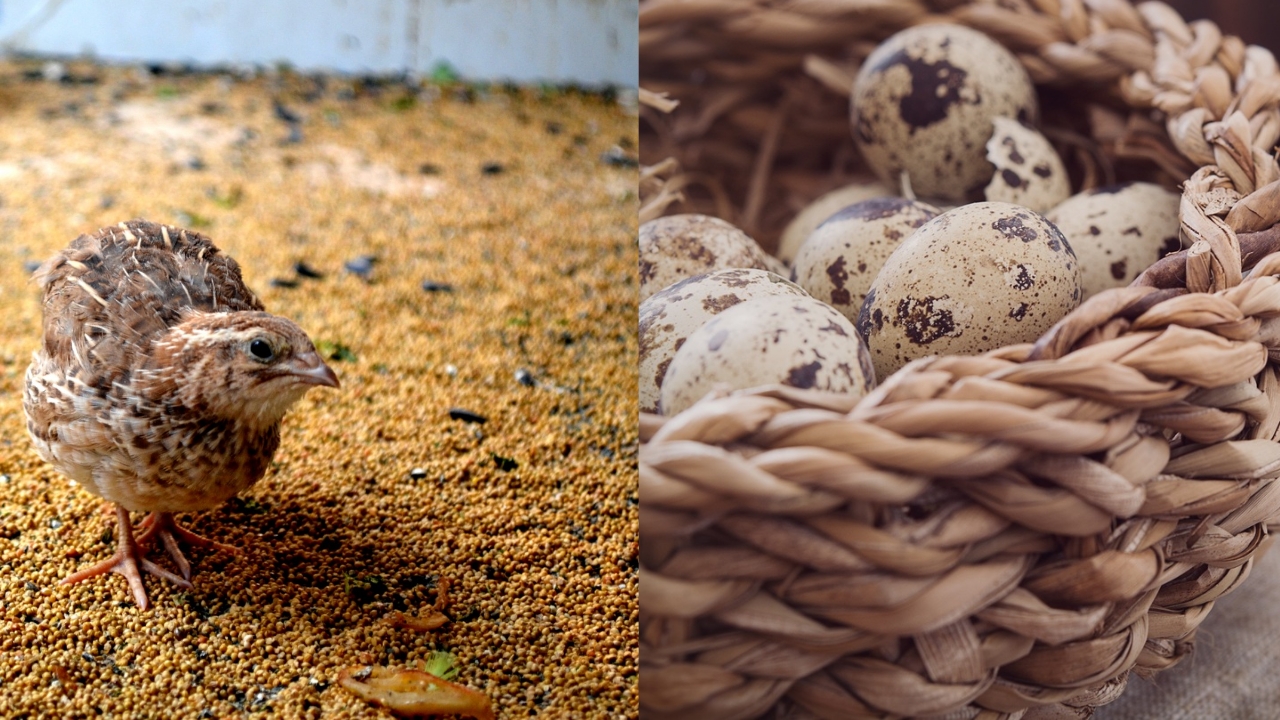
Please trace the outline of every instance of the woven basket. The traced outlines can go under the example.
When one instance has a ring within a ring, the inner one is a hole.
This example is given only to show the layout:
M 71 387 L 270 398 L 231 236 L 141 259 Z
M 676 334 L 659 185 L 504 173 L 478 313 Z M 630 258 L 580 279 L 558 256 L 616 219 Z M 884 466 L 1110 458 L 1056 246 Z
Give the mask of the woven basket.
M 1182 660 L 1216 600 L 1245 581 L 1280 511 L 1280 176 L 1272 150 L 1280 133 L 1280 73 L 1272 53 L 1223 35 L 1211 22 L 1186 23 L 1168 5 L 1120 0 L 756 0 L 646 0 L 640 5 L 641 85 L 680 102 L 675 111 L 643 110 L 642 161 L 651 166 L 670 155 L 676 161 L 644 176 L 662 192 L 650 214 L 683 191 L 682 212 L 708 212 L 740 225 L 769 248 L 790 216 L 812 198 L 861 172 L 848 130 L 848 88 L 860 60 L 886 36 L 911 24 L 944 20 L 983 30 L 1016 53 L 1040 87 L 1050 136 L 1071 165 L 1078 189 L 1121 179 L 1147 179 L 1182 188 L 1181 229 L 1186 250 L 1163 258 L 1129 287 L 1096 294 L 1036 342 L 972 357 L 933 357 L 909 364 L 860 401 L 777 386 L 709 397 L 675 417 L 641 415 L 641 704 L 644 717 L 695 718 L 1080 717 L 1120 695 L 1131 671 L 1147 677 Z

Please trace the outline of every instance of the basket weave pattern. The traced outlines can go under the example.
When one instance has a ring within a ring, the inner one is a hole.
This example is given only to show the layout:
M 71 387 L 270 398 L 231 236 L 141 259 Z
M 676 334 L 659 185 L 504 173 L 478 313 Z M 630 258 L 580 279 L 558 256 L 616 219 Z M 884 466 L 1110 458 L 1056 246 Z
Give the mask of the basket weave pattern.
M 1187 23 L 1166 5 L 1115 0 L 1008 0 L 970 3 L 873 0 L 645 0 L 641 5 L 642 85 L 681 101 L 675 113 L 645 112 L 657 135 L 645 155 L 678 158 L 686 187 L 704 186 L 705 208 L 769 240 L 788 214 L 786 197 L 810 198 L 835 182 L 831 148 L 848 148 L 847 83 L 874 42 L 910 24 L 946 20 L 981 29 L 1015 51 L 1038 84 L 1087 86 L 1130 109 L 1092 112 L 1089 143 L 1078 143 L 1088 185 L 1107 180 L 1111 162 L 1143 158 L 1165 181 L 1184 183 L 1180 213 L 1185 250 L 1164 258 L 1129 287 L 1096 294 L 1034 344 L 1006 347 L 979 357 L 934 357 L 910 363 L 861 401 L 778 386 L 708 398 L 675 417 L 640 416 L 642 712 L 652 718 L 818 717 L 1018 718 L 1104 704 L 1121 693 L 1130 671 L 1151 675 L 1180 661 L 1215 601 L 1245 580 L 1280 511 L 1280 180 L 1274 147 L 1280 135 L 1280 73 L 1272 53 L 1223 35 L 1211 22 Z

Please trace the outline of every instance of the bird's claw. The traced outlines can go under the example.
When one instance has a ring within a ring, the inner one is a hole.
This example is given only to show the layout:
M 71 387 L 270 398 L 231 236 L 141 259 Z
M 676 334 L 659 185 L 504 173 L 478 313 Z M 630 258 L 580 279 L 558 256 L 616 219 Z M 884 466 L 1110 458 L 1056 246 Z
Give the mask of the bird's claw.
M 159 538 L 167 553 L 174 561 L 184 579 L 189 581 L 191 577 L 191 566 L 179 546 L 179 540 L 193 546 L 202 547 L 225 551 L 232 554 L 240 554 L 239 548 L 203 537 L 179 525 L 171 513 L 152 512 L 136 528 L 144 532 L 137 536 L 137 543 L 141 546 L 149 545 Z
M 150 606 L 142 579 L 142 571 L 163 579 L 179 587 L 192 588 L 190 564 L 178 547 L 177 536 L 195 545 L 210 546 L 219 549 L 235 549 L 207 539 L 181 528 L 168 513 L 152 513 L 137 526 L 144 532 L 135 537 L 126 510 L 117 507 L 117 549 L 110 558 L 75 573 L 61 581 L 60 585 L 68 585 L 107 573 L 120 574 L 125 578 L 135 602 L 144 611 Z M 143 549 L 154 542 L 157 535 L 179 567 L 181 576 L 157 565 L 144 555 Z

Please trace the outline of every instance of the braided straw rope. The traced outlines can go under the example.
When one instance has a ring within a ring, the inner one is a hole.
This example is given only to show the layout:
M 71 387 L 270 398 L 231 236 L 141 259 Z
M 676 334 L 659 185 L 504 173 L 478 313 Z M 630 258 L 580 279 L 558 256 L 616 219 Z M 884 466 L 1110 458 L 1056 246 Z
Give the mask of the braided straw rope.
M 1033 718 L 1104 704 L 1120 694 L 1131 670 L 1147 676 L 1173 665 L 1190 651 L 1196 630 L 1216 601 L 1246 579 L 1280 511 L 1280 169 L 1271 151 L 1280 135 L 1280 74 L 1270 52 L 1224 36 L 1209 22 L 1186 23 L 1166 5 L 1115 0 L 1008 0 L 972 3 L 874 0 L 645 0 L 641 6 L 642 84 L 682 103 L 676 113 L 644 116 L 658 131 L 653 150 L 706 177 L 752 176 L 740 187 L 720 186 L 711 194 L 722 216 L 759 221 L 774 196 L 816 194 L 813 158 L 848 141 L 846 100 L 836 93 L 875 40 L 910 24 L 948 19 L 981 29 L 1015 50 L 1038 83 L 1082 85 L 1131 109 L 1094 124 L 1094 135 L 1112 128 L 1111 145 L 1184 182 L 1180 221 L 1188 249 L 1159 261 L 1130 286 L 1095 295 L 1033 345 L 1010 346 L 979 357 L 929 357 L 906 366 L 861 401 L 778 386 L 709 397 L 676 417 L 640 416 L 642 711 L 647 718 L 821 717 Z

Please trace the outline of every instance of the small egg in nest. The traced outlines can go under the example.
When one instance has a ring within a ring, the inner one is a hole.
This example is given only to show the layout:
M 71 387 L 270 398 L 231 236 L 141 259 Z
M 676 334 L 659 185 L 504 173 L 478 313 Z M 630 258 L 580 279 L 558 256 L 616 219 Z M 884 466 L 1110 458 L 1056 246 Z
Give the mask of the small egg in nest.
M 642 412 L 657 412 L 664 377 L 673 357 L 693 332 L 718 314 L 740 303 L 757 298 L 783 295 L 795 297 L 808 297 L 807 293 L 797 285 L 772 272 L 751 268 L 731 268 L 688 278 L 658 292 L 643 301 L 639 309 L 639 405 Z
M 826 193 L 814 200 L 796 215 L 783 231 L 776 254 L 777 258 L 788 264 L 792 263 L 799 249 L 813 231 L 833 214 L 845 207 L 866 200 L 879 197 L 888 197 L 898 195 L 889 186 L 874 180 L 848 184 Z
M 642 224 L 639 230 L 639 255 L 640 299 L 644 300 L 660 290 L 689 277 L 731 267 L 754 268 L 787 273 L 782 263 L 764 251 L 757 242 L 737 227 L 719 218 L 696 214 L 682 214 L 658 218 Z
M 1047 138 L 1038 131 L 1009 118 L 999 117 L 994 119 L 994 131 L 987 145 L 987 158 L 995 167 L 995 171 L 984 192 L 988 201 L 1008 202 L 1026 207 L 1039 213 L 1045 213 L 1071 195 L 1070 181 L 1062 160 Z
M 874 375 L 867 350 L 851 322 L 835 309 L 810 297 L 777 296 L 759 298 L 740 303 L 719 314 L 691 334 L 671 361 L 661 389 L 660 410 L 670 416 L 687 409 L 717 387 L 735 390 L 775 384 L 861 396 L 874 386 Z
M 899 187 L 904 172 L 914 192 L 920 196 L 958 202 L 981 200 L 984 186 L 991 180 L 993 168 L 985 156 L 985 146 L 993 131 L 993 118 L 1005 116 L 1030 124 L 1036 122 L 1038 107 L 1034 86 L 1022 65 L 1012 53 L 981 32 L 953 24 L 927 24 L 911 27 L 890 37 L 869 55 L 856 76 L 851 101 L 851 121 L 855 142 L 870 166 L 890 187 Z
M 852 321 L 856 319 L 867 292 L 886 261 L 901 242 L 918 228 L 939 214 L 938 209 L 924 203 L 896 197 L 883 197 L 856 203 L 837 212 L 816 228 L 802 246 L 794 261 L 791 278 L 812 296 L 833 306 Z
M 1047 216 L 1065 235 L 1077 254 L 1082 270 L 1083 287 L 1086 298 L 1110 288 L 1126 286 L 1148 267 L 1166 255 L 1181 249 L 1179 211 L 1180 195 L 1155 184 L 1139 182 L 1098 188 L 1074 195 L 1048 212 Z
M 899 245 L 876 278 L 858 315 L 857 326 L 869 346 L 878 378 L 884 379 L 910 361 L 929 355 L 972 355 L 1019 343 L 1033 342 L 1082 301 L 1079 263 L 1068 241 L 1054 225 L 1037 213 L 1010 203 L 982 202 L 960 206 L 929 221 Z

